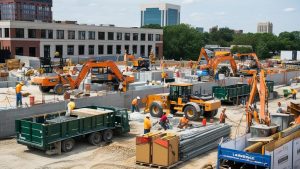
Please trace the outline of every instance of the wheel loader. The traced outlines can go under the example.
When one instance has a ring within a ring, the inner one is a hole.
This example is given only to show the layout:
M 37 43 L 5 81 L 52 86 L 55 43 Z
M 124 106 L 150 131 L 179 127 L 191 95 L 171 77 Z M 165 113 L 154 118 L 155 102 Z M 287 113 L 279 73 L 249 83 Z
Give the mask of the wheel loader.
M 170 86 L 170 92 L 168 93 L 157 94 L 149 95 L 142 100 L 146 104 L 145 108 L 145 112 L 150 112 L 151 116 L 156 117 L 161 117 L 164 112 L 174 114 L 178 112 L 183 112 L 188 119 L 194 121 L 199 120 L 200 116 L 204 116 L 208 118 L 214 117 L 217 114 L 218 110 L 221 106 L 221 100 L 216 100 L 210 96 L 201 96 L 193 95 L 192 92 L 193 85 L 188 83 L 171 83 Z

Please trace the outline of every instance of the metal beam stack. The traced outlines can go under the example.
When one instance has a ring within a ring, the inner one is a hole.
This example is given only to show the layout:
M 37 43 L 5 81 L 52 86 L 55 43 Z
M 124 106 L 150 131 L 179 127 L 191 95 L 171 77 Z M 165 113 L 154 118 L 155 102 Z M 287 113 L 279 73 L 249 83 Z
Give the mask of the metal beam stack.
M 181 132 L 180 137 L 180 157 L 181 161 L 186 161 L 200 155 L 217 147 L 221 139 L 225 137 L 225 138 L 229 137 L 230 131 L 230 127 L 232 126 L 225 124 L 216 124 L 210 126 L 188 130 Z

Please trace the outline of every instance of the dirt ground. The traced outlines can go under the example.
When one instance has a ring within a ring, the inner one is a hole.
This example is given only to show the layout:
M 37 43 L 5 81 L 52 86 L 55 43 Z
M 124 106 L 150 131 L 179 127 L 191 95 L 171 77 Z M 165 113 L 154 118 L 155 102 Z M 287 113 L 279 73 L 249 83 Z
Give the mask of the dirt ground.
M 85 140 L 76 143 L 76 147 L 72 152 L 54 156 L 49 156 L 38 150 L 28 150 L 26 146 L 17 144 L 15 139 L 9 139 L 0 141 L 0 168 L 3 169 L 29 169 L 33 168 L 42 169 L 121 169 L 142 168 L 146 168 L 135 165 L 135 136 L 143 133 L 143 123 L 136 121 L 131 121 L 131 132 L 127 135 L 114 138 L 113 142 L 109 145 L 103 145 L 98 147 L 89 145 Z M 230 138 L 235 138 L 236 136 L 244 134 L 245 132 L 246 121 L 244 107 L 242 106 L 236 106 L 229 105 L 225 106 L 222 106 L 227 108 L 227 115 L 230 120 L 225 121 L 232 125 L 231 134 Z M 204 165 L 209 164 L 216 165 L 217 157 L 217 148 L 207 153 L 197 157 L 179 166 L 178 168 L 186 169 L 195 168 L 202 168 Z M 269 101 L 269 112 L 275 112 L 277 108 L 277 102 L 281 100 L 284 108 L 291 100 L 282 97 L 282 88 L 278 88 L 277 90 L 280 96 L 279 98 Z M 214 120 L 218 122 L 218 114 Z M 241 124 L 239 125 L 240 120 Z

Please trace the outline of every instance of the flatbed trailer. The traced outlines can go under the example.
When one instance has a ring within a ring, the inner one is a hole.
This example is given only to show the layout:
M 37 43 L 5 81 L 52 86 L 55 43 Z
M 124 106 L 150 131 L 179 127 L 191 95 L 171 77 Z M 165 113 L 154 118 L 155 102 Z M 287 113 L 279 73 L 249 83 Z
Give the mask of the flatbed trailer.
M 127 109 L 114 108 L 110 107 L 105 107 L 92 106 L 83 108 L 85 112 L 79 112 L 83 109 L 74 109 L 75 114 L 72 113 L 70 117 L 66 117 L 64 112 L 59 112 L 47 114 L 20 119 L 15 121 L 16 125 L 17 141 L 20 144 L 26 145 L 29 149 L 39 149 L 47 152 L 45 154 L 60 154 L 62 150 L 65 153 L 73 150 L 75 143 L 75 139 L 80 138 L 87 138 L 88 142 L 94 145 L 99 145 L 103 141 L 110 142 L 115 134 L 122 134 L 130 131 Z

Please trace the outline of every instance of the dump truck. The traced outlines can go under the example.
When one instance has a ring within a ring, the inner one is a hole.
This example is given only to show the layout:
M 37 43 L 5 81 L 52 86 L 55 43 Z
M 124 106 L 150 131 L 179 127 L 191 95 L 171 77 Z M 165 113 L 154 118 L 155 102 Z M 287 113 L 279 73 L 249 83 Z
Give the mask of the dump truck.
M 239 104 L 243 100 L 245 101 L 248 97 L 250 93 L 250 90 L 251 86 L 247 84 L 234 84 L 236 85 L 220 86 L 214 86 L 212 87 L 212 91 L 213 97 L 214 97 L 221 100 L 222 102 L 227 103 Z M 274 81 L 266 81 L 266 85 L 268 89 L 268 94 L 273 92 L 274 90 Z
M 25 145 L 30 149 L 38 149 L 44 151 L 49 155 L 56 154 L 60 154 L 61 152 L 68 152 L 72 151 L 75 145 L 75 140 L 78 138 L 86 138 L 91 145 L 99 145 L 102 141 L 107 142 L 111 142 L 113 138 L 113 135 L 126 133 L 130 131 L 127 109 L 108 107 L 91 106 L 73 110 L 69 117 L 65 116 L 65 112 L 59 112 L 34 116 L 17 120 L 15 122 L 15 128 L 17 136 L 17 143 Z
M 146 104 L 145 108 L 145 112 L 150 112 L 151 116 L 156 117 L 161 117 L 164 112 L 175 114 L 178 112 L 184 112 L 185 116 L 190 120 L 198 120 L 202 116 L 209 117 L 214 117 L 218 112 L 218 110 L 221 106 L 221 101 L 217 100 L 210 96 L 204 96 L 192 94 L 192 89 L 193 85 L 189 83 L 170 83 L 170 89 L 169 93 L 165 93 L 149 95 L 141 101 Z

